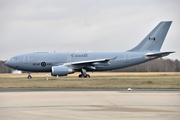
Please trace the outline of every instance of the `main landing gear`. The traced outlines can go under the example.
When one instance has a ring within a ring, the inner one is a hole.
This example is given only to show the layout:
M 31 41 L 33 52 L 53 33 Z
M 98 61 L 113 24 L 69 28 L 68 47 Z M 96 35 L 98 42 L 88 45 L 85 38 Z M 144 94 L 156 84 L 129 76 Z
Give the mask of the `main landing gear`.
M 86 70 L 85 69 L 81 69 L 81 75 L 80 73 L 78 77 L 81 78 L 90 78 L 90 75 L 88 74 L 86 74 Z
M 90 76 L 91 75 L 87 74 L 84 76 L 83 74 L 79 74 L 80 75 L 77 77 L 81 78 L 90 78 Z
M 27 78 L 30 79 L 32 78 L 32 75 L 31 77 L 30 72 L 27 72 L 28 76 Z

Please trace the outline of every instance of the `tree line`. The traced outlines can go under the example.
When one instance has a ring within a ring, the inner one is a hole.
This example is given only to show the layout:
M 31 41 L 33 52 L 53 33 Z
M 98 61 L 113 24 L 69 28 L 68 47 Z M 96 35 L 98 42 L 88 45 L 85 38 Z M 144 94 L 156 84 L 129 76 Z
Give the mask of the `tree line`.
M 5 61 L 0 61 L 0 73 L 11 73 L 13 69 L 10 68 L 5 65 Z
M 177 60 L 166 59 L 160 58 L 158 59 L 157 59 L 144 63 L 130 67 L 119 69 L 114 71 L 123 72 L 180 72 L 180 61 L 176 59 Z
M 130 67 L 115 70 L 113 71 L 120 72 L 180 72 L 180 61 L 176 59 L 177 60 L 166 59 L 160 58 L 155 60 L 154 60 L 138 65 L 137 65 Z M 5 65 L 5 61 L 0 61 L 0 73 L 11 73 L 13 69 L 10 68 Z

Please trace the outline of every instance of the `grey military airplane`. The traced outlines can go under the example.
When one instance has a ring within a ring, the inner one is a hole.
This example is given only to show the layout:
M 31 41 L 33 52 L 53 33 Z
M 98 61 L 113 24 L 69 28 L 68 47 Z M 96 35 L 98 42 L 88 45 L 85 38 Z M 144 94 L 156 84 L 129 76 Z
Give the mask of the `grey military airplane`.
M 66 76 L 69 74 L 76 72 L 81 72 L 81 74 L 79 74 L 79 78 L 88 78 L 91 76 L 85 72 L 88 71 L 105 71 L 123 68 L 130 66 L 136 65 L 142 63 L 155 59 L 166 56 L 175 52 L 169 51 L 171 52 L 161 52 L 160 50 L 169 29 L 172 22 L 173 21 L 162 21 L 135 47 L 125 52 L 37 52 L 25 54 L 18 55 L 13 57 L 9 60 L 5 62 L 6 65 L 12 68 L 20 70 L 27 71 L 28 73 L 28 79 L 32 78 L 30 74 L 30 72 L 51 72 L 52 77 L 53 76 Z

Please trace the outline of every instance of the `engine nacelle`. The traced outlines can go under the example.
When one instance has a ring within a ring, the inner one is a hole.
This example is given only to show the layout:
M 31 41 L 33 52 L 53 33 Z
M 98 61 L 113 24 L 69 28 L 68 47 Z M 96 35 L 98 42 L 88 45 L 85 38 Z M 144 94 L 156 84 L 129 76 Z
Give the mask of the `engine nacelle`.
M 74 70 L 73 69 L 69 69 L 68 67 L 62 65 L 60 66 L 53 66 L 52 69 L 51 75 L 54 76 L 58 76 L 56 75 L 61 76 L 67 76 L 67 74 L 74 73 Z

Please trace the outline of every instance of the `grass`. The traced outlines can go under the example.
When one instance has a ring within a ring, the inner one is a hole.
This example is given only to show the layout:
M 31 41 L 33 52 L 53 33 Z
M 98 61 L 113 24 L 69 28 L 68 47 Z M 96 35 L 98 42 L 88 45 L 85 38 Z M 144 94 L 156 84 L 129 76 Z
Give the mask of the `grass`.
M 89 73 L 91 74 L 91 78 L 77 78 L 78 74 L 73 74 L 65 77 L 61 77 L 57 78 L 55 77 L 49 76 L 48 80 L 46 80 L 46 76 L 47 74 L 51 75 L 48 73 L 32 73 L 33 79 L 27 79 L 27 74 L 16 75 L 10 74 L 0 74 L 0 88 L 101 88 L 99 89 L 107 88 L 111 89 L 112 88 L 123 89 L 129 87 L 143 89 L 180 89 L 180 73 L 171 72 L 169 73 L 124 73 L 110 72 L 106 73 L 102 72 L 104 73 Z

